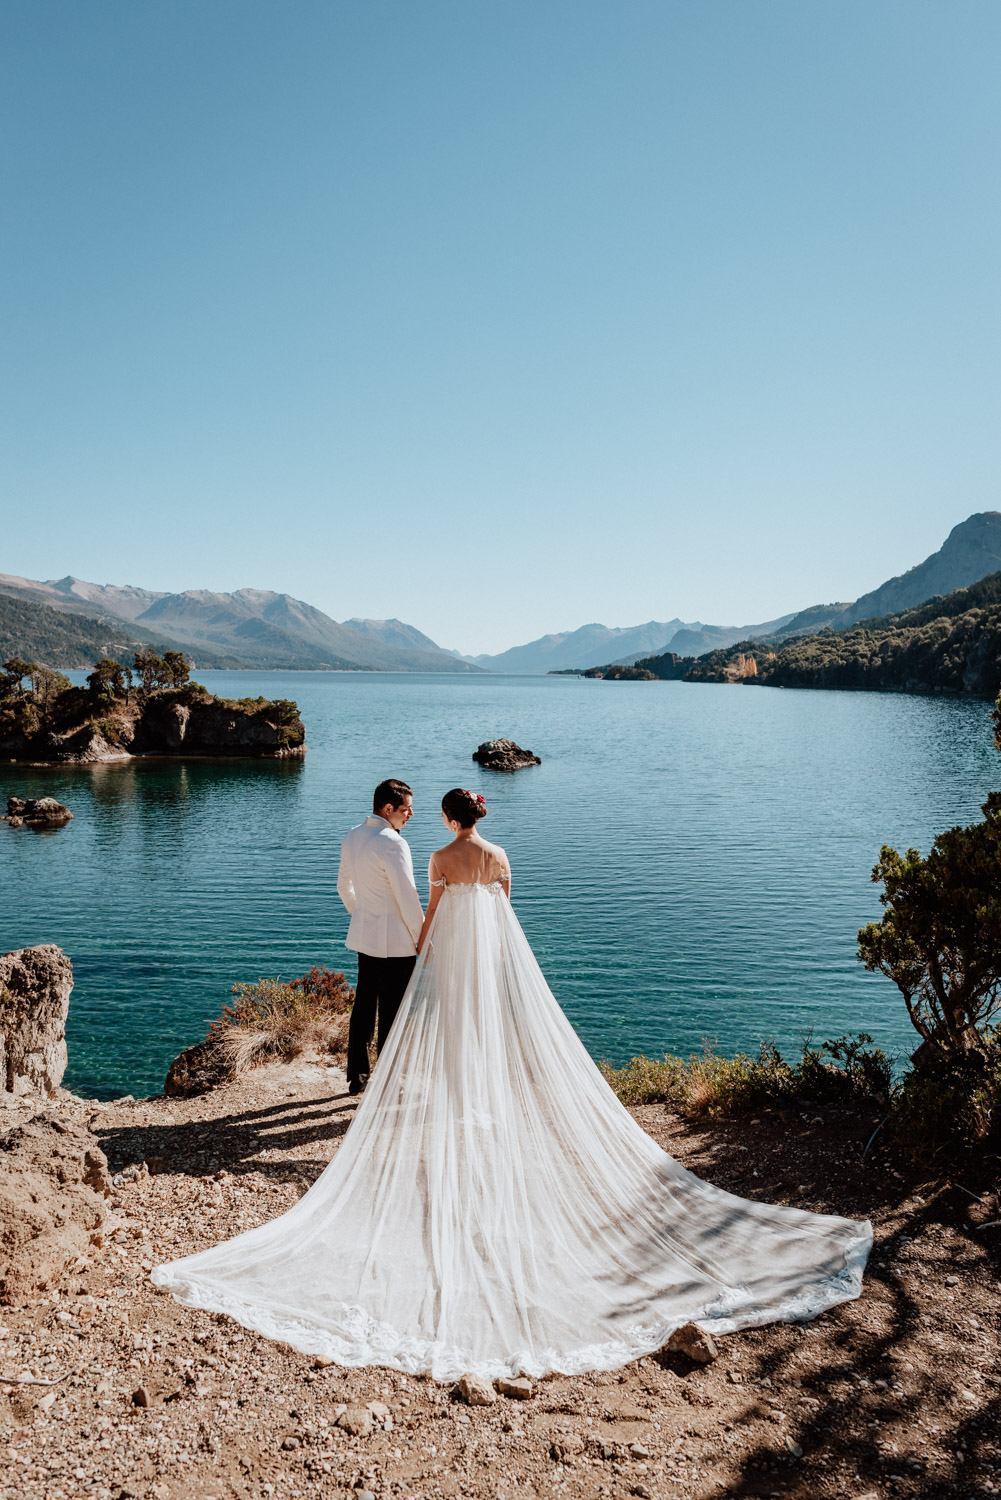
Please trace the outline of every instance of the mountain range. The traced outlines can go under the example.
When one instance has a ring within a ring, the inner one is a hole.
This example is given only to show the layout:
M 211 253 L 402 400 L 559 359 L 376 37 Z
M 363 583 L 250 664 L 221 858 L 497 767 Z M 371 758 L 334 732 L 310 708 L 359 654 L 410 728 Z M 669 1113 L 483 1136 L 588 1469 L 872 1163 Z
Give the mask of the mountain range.
M 6 655 L 47 655 L 33 641 L 33 630 L 52 643 L 49 652 L 70 649 L 70 641 L 55 641 L 52 612 L 73 617 L 80 652 L 87 652 L 83 642 L 109 641 L 106 649 L 124 652 L 145 641 L 159 649 L 184 649 L 203 668 L 314 669 L 467 672 L 481 670 L 453 652 L 443 650 L 415 628 L 396 620 L 354 620 L 338 623 L 317 608 L 291 596 L 264 590 L 242 589 L 229 593 L 193 589 L 179 593 L 158 593 L 133 586 L 101 585 L 70 577 L 45 582 L 0 573 L 0 642 L 7 643 Z M 62 659 L 52 663 L 61 666 L 87 665 L 87 661 Z M 11 601 L 18 603 L 17 620 L 11 619 Z M 31 608 L 46 612 L 32 617 Z
M 167 594 L 129 585 L 93 584 L 71 576 L 44 582 L 0 573 L 0 661 L 13 654 L 65 667 L 88 665 L 101 650 L 123 655 L 140 643 L 186 651 L 199 667 L 457 672 L 514 672 L 534 674 L 585 669 L 605 664 L 626 665 L 669 651 L 679 656 L 698 657 L 750 639 L 782 641 L 824 629 L 844 630 L 862 620 L 892 614 L 974 583 L 1001 569 L 1001 511 L 978 512 L 954 527 L 941 548 L 919 564 L 854 601 L 815 605 L 762 623 L 724 626 L 677 618 L 625 627 L 589 623 L 575 630 L 549 634 L 497 654 L 466 656 L 440 647 L 420 630 L 396 619 L 335 621 L 316 607 L 283 593 L 245 588 L 230 593 L 198 590 Z
M 854 601 L 815 605 L 767 623 L 739 627 L 679 626 L 662 651 L 578 663 L 580 668 L 631 666 L 668 651 L 679 658 L 702 657 L 748 640 L 782 642 L 824 630 L 843 631 L 862 621 L 893 615 L 969 586 L 1001 570 L 1001 511 L 975 513 L 952 529 L 941 548 L 913 568 L 890 579 Z M 488 665 L 489 659 L 477 658 L 481 665 Z

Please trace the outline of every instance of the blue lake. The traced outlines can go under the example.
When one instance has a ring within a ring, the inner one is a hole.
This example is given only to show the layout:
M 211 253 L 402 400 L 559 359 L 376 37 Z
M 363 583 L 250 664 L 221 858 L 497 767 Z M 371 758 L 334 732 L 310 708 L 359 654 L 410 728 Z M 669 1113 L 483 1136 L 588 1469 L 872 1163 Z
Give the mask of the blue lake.
M 423 900 L 428 855 L 445 840 L 437 805 L 453 784 L 484 792 L 490 811 L 483 833 L 508 848 L 514 871 L 514 904 L 553 989 L 595 1058 L 696 1049 L 709 1037 L 728 1053 L 773 1037 L 782 1049 L 862 1029 L 899 1055 L 916 1043 L 895 987 L 856 963 L 855 930 L 881 909 L 869 875 L 882 842 L 927 848 L 937 830 L 973 818 L 1001 775 L 986 703 L 867 694 L 529 677 L 197 672 L 197 678 L 222 696 L 294 697 L 305 719 L 309 752 L 303 762 L 142 761 L 93 768 L 2 768 L 0 794 L 55 795 L 76 814 L 67 827 L 44 835 L 0 825 L 0 950 L 54 941 L 74 960 L 67 1086 L 90 1097 L 159 1092 L 170 1058 L 202 1035 L 238 980 L 298 975 L 315 964 L 355 971 L 342 942 L 348 921 L 334 890 L 340 837 L 368 811 L 375 782 L 398 774 L 414 787 L 416 815 L 407 829 Z M 505 734 L 542 755 L 542 766 L 507 777 L 479 770 L 470 759 L 478 742 Z

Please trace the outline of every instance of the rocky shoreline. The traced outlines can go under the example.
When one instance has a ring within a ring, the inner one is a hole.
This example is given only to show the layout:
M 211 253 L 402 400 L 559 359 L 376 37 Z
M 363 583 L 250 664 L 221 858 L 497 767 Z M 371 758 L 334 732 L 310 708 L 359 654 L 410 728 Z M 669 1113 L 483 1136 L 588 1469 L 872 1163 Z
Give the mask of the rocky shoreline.
M 86 1101 L 60 1088 L 71 971 L 60 950 L 45 946 L 3 956 L 0 979 L 6 1064 L 0 1110 L 0 1500 L 265 1500 L 476 1497 L 504 1500 L 571 1495 L 589 1500 L 705 1500 L 721 1496 L 874 1500 L 997 1494 L 1001 1488 L 998 1204 L 945 1177 L 924 1181 L 880 1139 L 867 1151 L 879 1115 L 858 1103 L 761 1110 L 753 1117 L 692 1124 L 660 1104 L 630 1111 L 651 1137 L 697 1175 L 741 1195 L 872 1219 L 876 1236 L 862 1297 L 807 1324 L 768 1326 L 713 1341 L 675 1339 L 659 1353 L 611 1373 L 452 1386 L 379 1368 L 347 1370 L 263 1338 L 224 1317 L 181 1306 L 149 1282 L 152 1268 L 272 1219 L 294 1205 L 335 1154 L 357 1108 L 340 1066 L 321 1053 L 263 1066 L 194 1097 Z
M 63 1092 L 45 1103 L 3 1095 L 3 1140 L 27 1128 L 107 1158 L 106 1200 L 100 1159 L 92 1164 L 103 1220 L 60 1273 L 36 1291 L 11 1289 L 0 1308 L 0 1376 L 0 1429 L 2 1500 L 186 1500 L 190 1497 L 453 1496 L 705 1497 L 726 1495 L 911 1496 L 992 1493 L 1000 1483 L 997 1250 L 958 1185 L 910 1182 L 891 1158 L 861 1161 L 870 1123 L 829 1109 L 793 1121 L 778 1116 L 695 1129 L 657 1105 L 632 1111 L 647 1131 L 691 1170 L 742 1193 L 873 1217 L 876 1242 L 863 1298 L 806 1325 L 778 1325 L 719 1340 L 719 1357 L 705 1366 L 669 1350 L 611 1374 L 551 1378 L 483 1405 L 469 1405 L 457 1389 L 379 1369 L 342 1370 L 264 1339 L 221 1317 L 182 1307 L 148 1282 L 151 1267 L 271 1218 L 294 1205 L 337 1149 L 356 1107 L 339 1068 L 308 1060 L 258 1069 L 243 1080 L 190 1100 L 84 1101 Z

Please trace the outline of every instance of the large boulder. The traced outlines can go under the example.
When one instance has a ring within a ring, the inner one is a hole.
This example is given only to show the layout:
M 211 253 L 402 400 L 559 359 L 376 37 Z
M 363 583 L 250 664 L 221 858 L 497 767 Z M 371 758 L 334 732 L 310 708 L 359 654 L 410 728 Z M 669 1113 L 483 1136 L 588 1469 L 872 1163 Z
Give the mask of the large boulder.
M 66 954 L 55 945 L 46 944 L 0 954 L 0 1089 L 19 1095 L 50 1095 L 59 1087 L 67 1062 L 65 1028 L 73 982 L 72 965 Z
M 511 771 L 535 765 L 541 764 L 541 759 L 530 751 L 521 749 L 513 740 L 503 738 L 482 743 L 473 754 L 472 759 L 485 768 L 498 771 Z
M 62 1277 L 88 1259 L 102 1243 L 107 1200 L 112 1190 L 107 1160 L 90 1131 L 42 1113 L 0 1136 L 0 1303 L 19 1303 L 57 1284 Z

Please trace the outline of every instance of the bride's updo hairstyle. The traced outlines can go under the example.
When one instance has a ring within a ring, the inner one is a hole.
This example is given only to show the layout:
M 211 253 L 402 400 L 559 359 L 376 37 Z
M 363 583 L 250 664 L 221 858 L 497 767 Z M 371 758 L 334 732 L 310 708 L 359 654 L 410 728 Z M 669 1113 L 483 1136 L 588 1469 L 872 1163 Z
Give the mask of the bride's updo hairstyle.
M 463 829 L 470 828 L 480 819 L 486 816 L 487 810 L 484 797 L 462 789 L 452 789 L 446 793 L 442 800 L 442 809 L 447 820 L 458 822 Z

